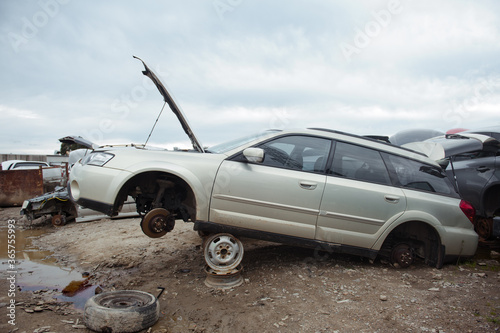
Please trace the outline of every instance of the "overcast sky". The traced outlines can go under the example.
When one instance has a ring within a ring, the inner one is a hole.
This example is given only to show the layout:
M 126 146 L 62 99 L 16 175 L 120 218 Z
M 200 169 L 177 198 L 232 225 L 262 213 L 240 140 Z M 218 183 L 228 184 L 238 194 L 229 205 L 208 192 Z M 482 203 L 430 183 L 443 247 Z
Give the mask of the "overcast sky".
M 500 1 L 372 1 L 260 1 L 256 0 L 112 1 L 45 0 L 35 1 L 0 1 L 0 153 L 52 153 L 60 147 L 59 138 L 69 135 L 81 135 L 99 144 L 144 143 L 163 104 L 163 99 L 147 77 L 142 75 L 143 66 L 133 55 L 140 56 L 165 84 L 176 99 L 203 145 L 209 146 L 229 139 L 270 128 L 325 127 L 358 134 L 389 135 L 408 128 L 428 128 L 443 131 L 456 127 L 475 128 L 500 124 Z M 187 148 L 191 144 L 168 106 L 160 118 L 149 144 L 153 146 Z

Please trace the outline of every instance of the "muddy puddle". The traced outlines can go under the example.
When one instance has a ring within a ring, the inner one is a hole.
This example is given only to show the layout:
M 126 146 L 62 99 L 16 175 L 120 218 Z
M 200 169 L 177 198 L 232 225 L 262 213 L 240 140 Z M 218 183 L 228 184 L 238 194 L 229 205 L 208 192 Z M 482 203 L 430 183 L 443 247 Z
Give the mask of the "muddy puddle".
M 58 301 L 69 302 L 73 303 L 75 308 L 83 309 L 86 301 L 95 294 L 96 286 L 91 285 L 86 281 L 86 277 L 78 270 L 61 266 L 56 261 L 51 251 L 43 251 L 33 246 L 31 240 L 40 236 L 49 231 L 36 229 L 26 229 L 16 228 L 15 233 L 15 264 L 10 260 L 7 243 L 4 247 L 3 241 L 8 239 L 8 227 L 0 227 L 0 238 L 2 241 L 2 245 L 0 249 L 0 271 L 4 274 L 16 274 L 16 287 L 22 291 L 30 291 L 50 296 Z

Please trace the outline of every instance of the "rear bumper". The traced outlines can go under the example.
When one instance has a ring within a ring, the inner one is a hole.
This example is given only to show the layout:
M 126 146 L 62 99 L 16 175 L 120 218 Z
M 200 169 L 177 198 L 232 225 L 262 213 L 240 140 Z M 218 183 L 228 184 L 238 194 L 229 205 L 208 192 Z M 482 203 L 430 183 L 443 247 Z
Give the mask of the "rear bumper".
M 472 229 L 457 228 L 451 227 L 445 228 L 446 232 L 445 234 L 442 234 L 442 243 L 446 248 L 446 252 L 445 257 L 470 257 L 475 255 L 477 249 L 479 238 L 476 232 Z

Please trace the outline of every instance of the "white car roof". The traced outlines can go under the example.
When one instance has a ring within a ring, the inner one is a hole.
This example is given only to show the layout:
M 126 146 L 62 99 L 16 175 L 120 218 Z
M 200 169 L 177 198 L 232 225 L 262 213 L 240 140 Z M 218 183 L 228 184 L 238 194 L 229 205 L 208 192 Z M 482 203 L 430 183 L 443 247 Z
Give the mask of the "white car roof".
M 7 161 L 2 162 L 2 170 L 9 170 L 13 165 L 20 164 L 37 164 L 45 166 L 49 166 L 47 162 L 39 161 L 34 161 L 16 160 L 9 160 Z

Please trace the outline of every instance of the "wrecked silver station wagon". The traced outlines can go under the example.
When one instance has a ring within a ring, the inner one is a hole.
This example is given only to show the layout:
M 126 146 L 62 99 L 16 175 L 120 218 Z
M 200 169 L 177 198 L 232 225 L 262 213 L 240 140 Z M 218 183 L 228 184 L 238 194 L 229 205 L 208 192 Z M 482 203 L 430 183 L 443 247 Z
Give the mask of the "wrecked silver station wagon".
M 149 237 L 161 237 L 174 228 L 177 219 L 194 223 L 194 229 L 206 233 L 223 233 L 342 253 L 348 253 L 374 259 L 378 256 L 386 257 L 396 266 L 407 267 L 418 257 L 431 266 L 440 267 L 446 262 L 475 255 L 478 237 L 473 228 L 474 207 L 461 199 L 439 165 L 433 160 L 420 153 L 359 136 L 326 129 L 278 130 L 265 131 L 208 148 L 203 147 L 190 128 L 182 113 L 164 87 L 145 64 L 144 74 L 151 77 L 192 141 L 193 151 L 151 150 L 143 146 L 97 148 L 73 166 L 68 186 L 72 199 L 79 204 L 115 216 L 128 196 L 132 196 L 142 217 L 141 228 Z M 232 244 L 230 236 L 221 248 L 205 246 L 205 257 L 220 266 L 230 266 L 242 258 L 232 252 L 242 249 L 241 244 Z

